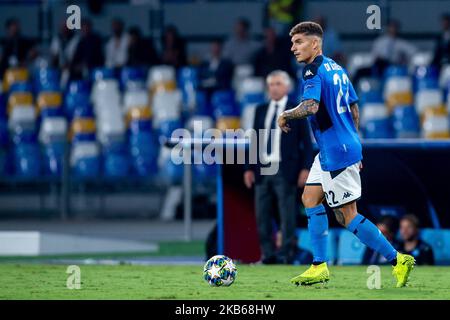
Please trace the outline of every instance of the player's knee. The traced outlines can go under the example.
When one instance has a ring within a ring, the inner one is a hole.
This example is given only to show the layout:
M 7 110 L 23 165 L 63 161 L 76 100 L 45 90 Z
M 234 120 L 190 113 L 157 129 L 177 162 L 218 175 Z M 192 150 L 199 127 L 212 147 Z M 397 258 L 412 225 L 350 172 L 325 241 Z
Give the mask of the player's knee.
M 307 193 L 303 192 L 303 193 L 301 197 L 302 202 L 304 207 L 307 208 L 312 208 L 320 204 L 316 199 Z

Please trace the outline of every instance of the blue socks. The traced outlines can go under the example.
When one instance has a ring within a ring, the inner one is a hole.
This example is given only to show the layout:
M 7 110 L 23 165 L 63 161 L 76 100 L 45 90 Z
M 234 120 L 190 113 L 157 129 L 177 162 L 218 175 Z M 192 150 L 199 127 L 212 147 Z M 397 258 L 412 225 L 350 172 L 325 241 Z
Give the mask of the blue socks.
M 313 252 L 313 263 L 317 264 L 328 261 L 327 254 L 327 247 L 328 225 L 328 220 L 325 208 L 322 204 L 317 206 L 312 208 L 305 208 L 306 213 L 308 217 L 308 226 L 310 237 L 311 244 Z
M 359 238 L 362 243 L 384 256 L 390 262 L 397 258 L 397 252 L 391 244 L 387 240 L 381 232 L 371 221 L 367 220 L 363 215 L 357 214 L 347 227 L 347 229 L 355 234 Z

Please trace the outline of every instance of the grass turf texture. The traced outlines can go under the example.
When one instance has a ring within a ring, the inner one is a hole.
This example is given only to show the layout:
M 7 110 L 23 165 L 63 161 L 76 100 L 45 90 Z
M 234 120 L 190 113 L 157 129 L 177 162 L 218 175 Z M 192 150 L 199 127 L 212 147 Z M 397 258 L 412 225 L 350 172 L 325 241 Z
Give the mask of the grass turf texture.
M 304 270 L 305 266 L 284 266 L 238 265 L 238 275 L 235 283 L 229 287 L 210 287 L 202 278 L 202 266 L 139 266 L 123 265 L 115 266 L 81 265 L 81 290 L 70 290 L 66 288 L 66 266 L 60 265 L 24 264 L 0 264 L 0 299 L 390 299 L 450 299 L 450 267 L 417 267 L 413 272 L 409 286 L 405 288 L 394 288 L 394 281 L 391 275 L 391 266 L 381 267 L 382 286 L 380 290 L 369 290 L 366 284 L 369 274 L 366 273 L 367 267 L 361 266 L 331 266 L 331 279 L 328 284 L 305 287 L 297 287 L 288 280 Z

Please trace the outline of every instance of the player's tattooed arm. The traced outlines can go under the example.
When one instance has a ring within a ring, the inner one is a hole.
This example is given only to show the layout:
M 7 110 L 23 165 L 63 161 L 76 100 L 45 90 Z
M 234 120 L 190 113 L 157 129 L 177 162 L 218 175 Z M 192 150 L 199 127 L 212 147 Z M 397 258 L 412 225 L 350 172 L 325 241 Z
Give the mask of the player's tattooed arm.
M 359 129 L 359 107 L 357 103 L 354 103 L 350 105 L 350 108 L 352 116 L 354 123 L 355 126 L 358 131 Z
M 278 119 L 278 124 L 283 131 L 287 133 L 290 129 L 290 128 L 287 122 L 289 120 L 298 119 L 302 119 L 314 114 L 318 111 L 319 104 L 316 100 L 312 99 L 308 99 L 303 101 L 296 107 L 292 109 L 286 110 L 281 113 Z
M 334 211 L 336 219 L 338 223 L 345 227 L 346 226 L 345 221 L 345 217 L 343 212 L 339 209 L 335 209 L 332 211 Z

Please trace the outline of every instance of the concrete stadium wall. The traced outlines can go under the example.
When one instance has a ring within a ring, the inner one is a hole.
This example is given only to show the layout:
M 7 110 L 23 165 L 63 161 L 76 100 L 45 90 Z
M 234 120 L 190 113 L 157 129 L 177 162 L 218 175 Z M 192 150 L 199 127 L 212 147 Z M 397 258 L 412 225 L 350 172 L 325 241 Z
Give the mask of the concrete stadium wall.
M 402 24 L 404 33 L 415 33 L 438 32 L 440 27 L 440 14 L 450 11 L 450 0 L 442 0 L 420 1 L 394 0 L 389 2 L 389 9 L 385 10 L 381 4 L 384 1 L 357 1 L 353 0 L 339 1 L 324 0 L 320 1 L 305 1 L 305 18 L 312 18 L 320 14 L 326 17 L 335 30 L 341 33 L 368 33 L 375 32 L 365 28 L 365 23 L 367 18 L 366 9 L 371 4 L 380 4 L 382 17 L 392 16 L 398 19 Z M 252 22 L 254 33 L 259 34 L 262 30 L 262 24 L 264 5 L 264 1 L 221 1 L 215 2 L 163 3 L 164 17 L 164 23 L 173 23 L 179 27 L 183 35 L 190 36 L 228 34 L 231 30 L 236 17 L 245 16 Z M 139 5 L 112 3 L 105 6 L 101 15 L 91 17 L 95 20 L 96 29 L 103 34 L 108 34 L 110 27 L 110 19 L 115 16 L 121 16 L 129 25 L 134 24 L 139 26 L 147 35 L 151 21 L 150 11 L 152 6 L 144 3 Z M 8 17 L 15 16 L 22 21 L 24 33 L 33 37 L 38 36 L 39 13 L 39 6 L 35 4 L 4 5 L 0 4 L 0 36 L 4 36 L 4 23 Z M 52 5 L 53 26 L 55 30 L 67 16 L 66 9 L 68 2 L 60 1 L 55 1 Z M 87 6 L 80 4 L 82 15 L 90 15 Z

